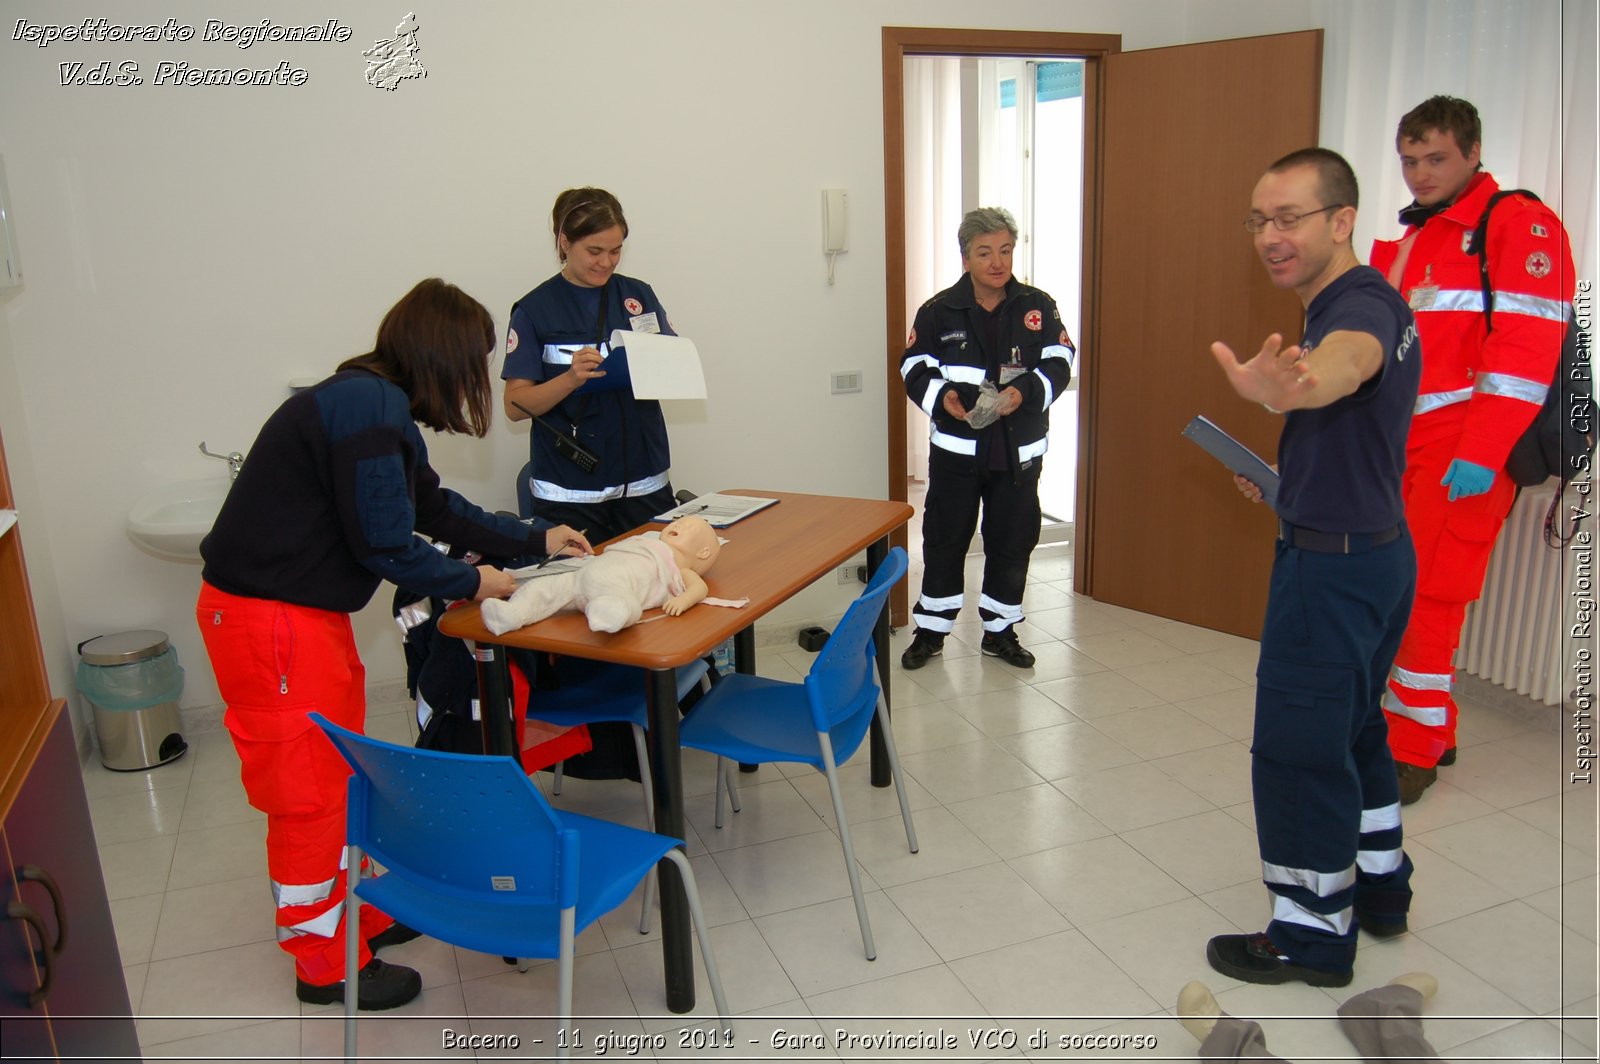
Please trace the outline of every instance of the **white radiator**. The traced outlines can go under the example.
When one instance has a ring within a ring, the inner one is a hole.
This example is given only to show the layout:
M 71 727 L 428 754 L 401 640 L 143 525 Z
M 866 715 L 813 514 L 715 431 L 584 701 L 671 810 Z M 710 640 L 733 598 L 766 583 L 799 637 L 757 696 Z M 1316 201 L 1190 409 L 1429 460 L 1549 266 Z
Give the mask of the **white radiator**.
M 1544 519 L 1556 490 L 1552 484 L 1524 491 L 1508 517 L 1491 558 L 1481 599 L 1468 607 L 1456 661 L 1457 668 L 1550 706 L 1561 706 L 1566 682 L 1562 652 L 1569 595 L 1562 576 L 1570 551 L 1550 548 L 1543 538 Z

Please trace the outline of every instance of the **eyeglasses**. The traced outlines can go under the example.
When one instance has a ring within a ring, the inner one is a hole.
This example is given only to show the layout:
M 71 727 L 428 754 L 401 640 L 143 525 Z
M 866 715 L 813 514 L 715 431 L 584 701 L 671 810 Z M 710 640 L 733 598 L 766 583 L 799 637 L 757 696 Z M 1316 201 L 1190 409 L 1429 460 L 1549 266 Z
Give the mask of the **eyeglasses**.
M 1258 234 L 1266 228 L 1269 221 L 1280 231 L 1290 231 L 1295 229 L 1306 219 L 1313 215 L 1344 208 L 1345 204 L 1335 204 L 1302 214 L 1289 213 L 1281 214 L 1269 218 L 1258 215 L 1253 215 L 1244 220 L 1243 225 L 1246 231 L 1252 234 Z

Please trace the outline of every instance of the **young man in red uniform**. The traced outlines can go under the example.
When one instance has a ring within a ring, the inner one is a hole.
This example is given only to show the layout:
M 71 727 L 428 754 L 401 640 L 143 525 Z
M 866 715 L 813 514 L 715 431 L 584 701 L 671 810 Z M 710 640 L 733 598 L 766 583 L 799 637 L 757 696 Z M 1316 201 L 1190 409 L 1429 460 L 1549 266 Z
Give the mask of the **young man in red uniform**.
M 1437 95 L 1405 114 L 1395 138 L 1404 177 L 1416 200 L 1399 214 L 1406 231 L 1399 241 L 1376 241 L 1370 259 L 1414 310 L 1424 353 L 1422 381 L 1408 440 L 1404 489 L 1406 517 L 1418 557 L 1418 588 L 1411 618 L 1383 699 L 1403 804 L 1414 802 L 1437 777 L 1436 765 L 1455 762 L 1457 708 L 1451 696 L 1453 662 L 1467 604 L 1479 596 L 1494 543 L 1515 496 L 1515 486 L 1503 469 L 1508 453 L 1539 412 L 1555 374 L 1576 280 L 1568 237 L 1555 213 L 1533 198 L 1513 194 L 1494 206 L 1487 233 L 1488 270 L 1494 300 L 1492 330 L 1486 326 L 1479 257 L 1471 247 L 1472 235 L 1498 185 L 1480 164 L 1481 122 L 1472 103 Z

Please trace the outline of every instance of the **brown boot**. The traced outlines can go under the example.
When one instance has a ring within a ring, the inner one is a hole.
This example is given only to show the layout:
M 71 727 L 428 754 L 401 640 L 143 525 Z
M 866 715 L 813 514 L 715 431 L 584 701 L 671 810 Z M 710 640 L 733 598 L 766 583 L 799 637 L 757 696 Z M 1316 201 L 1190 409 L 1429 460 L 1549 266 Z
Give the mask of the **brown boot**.
M 1395 765 L 1401 805 L 1409 805 L 1415 803 L 1422 795 L 1424 791 L 1437 780 L 1437 769 L 1433 767 L 1423 767 L 1396 760 Z

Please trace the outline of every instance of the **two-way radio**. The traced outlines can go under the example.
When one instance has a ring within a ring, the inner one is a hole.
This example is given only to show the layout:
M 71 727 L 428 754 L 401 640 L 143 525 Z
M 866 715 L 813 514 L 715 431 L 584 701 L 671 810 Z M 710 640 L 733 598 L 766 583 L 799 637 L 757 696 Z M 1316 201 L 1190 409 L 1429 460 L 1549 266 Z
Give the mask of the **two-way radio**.
M 554 436 L 554 447 L 557 452 L 571 461 L 584 473 L 591 473 L 599 464 L 599 457 L 581 445 L 574 436 L 564 433 L 513 399 L 510 404 L 529 416 L 536 425 L 541 426 Z

